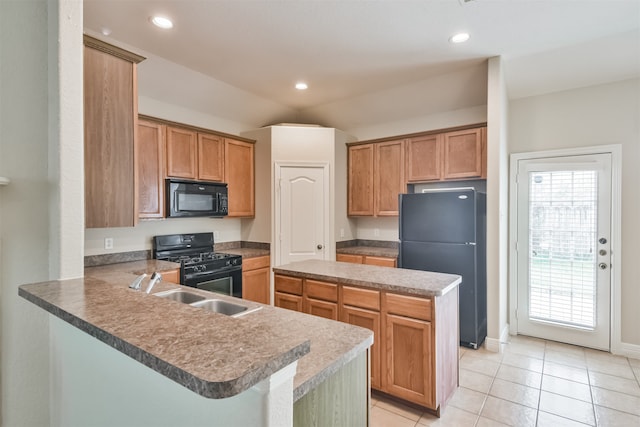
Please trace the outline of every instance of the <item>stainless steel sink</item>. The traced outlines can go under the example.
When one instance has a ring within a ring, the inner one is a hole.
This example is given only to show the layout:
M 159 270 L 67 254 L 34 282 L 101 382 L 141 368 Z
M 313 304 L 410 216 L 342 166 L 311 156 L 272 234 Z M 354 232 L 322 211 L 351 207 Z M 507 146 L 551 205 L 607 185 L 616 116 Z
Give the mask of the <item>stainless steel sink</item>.
M 189 292 L 179 289 L 156 293 L 153 295 L 163 298 L 187 304 L 190 304 L 207 299 L 204 296 Z
M 154 295 L 166 299 L 190 305 L 190 306 L 204 309 L 209 311 L 234 317 L 238 317 L 258 310 L 262 307 L 255 307 L 251 308 L 247 306 L 226 301 L 221 299 L 213 299 L 194 293 L 179 289 L 175 289 L 167 291 L 155 293 Z
M 218 299 L 210 299 L 202 301 L 196 302 L 190 305 L 214 312 L 231 316 L 236 315 L 245 311 L 249 308 L 245 306 L 238 304 L 232 303 Z

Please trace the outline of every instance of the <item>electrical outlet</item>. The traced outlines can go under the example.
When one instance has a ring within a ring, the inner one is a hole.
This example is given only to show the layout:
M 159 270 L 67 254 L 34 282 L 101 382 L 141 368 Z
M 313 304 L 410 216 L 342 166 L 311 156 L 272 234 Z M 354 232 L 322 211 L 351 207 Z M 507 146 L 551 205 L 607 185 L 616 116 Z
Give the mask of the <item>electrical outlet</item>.
M 341 228 L 340 231 L 340 237 L 345 237 L 345 232 L 344 228 Z
M 104 249 L 113 249 L 114 239 L 109 237 L 104 239 Z
M 220 240 L 219 239 L 219 231 L 215 231 L 213 232 L 214 236 L 214 241 Z
M 375 228 L 374 231 L 374 235 L 375 237 L 379 237 L 380 235 L 380 230 L 377 228 Z

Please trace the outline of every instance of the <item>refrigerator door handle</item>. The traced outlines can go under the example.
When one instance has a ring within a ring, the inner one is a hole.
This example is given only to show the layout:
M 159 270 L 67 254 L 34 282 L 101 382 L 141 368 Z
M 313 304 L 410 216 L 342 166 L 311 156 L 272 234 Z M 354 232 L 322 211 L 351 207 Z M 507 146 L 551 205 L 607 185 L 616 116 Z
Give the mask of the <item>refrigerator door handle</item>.
M 477 244 L 474 242 L 465 242 L 465 245 L 471 245 L 475 246 Z

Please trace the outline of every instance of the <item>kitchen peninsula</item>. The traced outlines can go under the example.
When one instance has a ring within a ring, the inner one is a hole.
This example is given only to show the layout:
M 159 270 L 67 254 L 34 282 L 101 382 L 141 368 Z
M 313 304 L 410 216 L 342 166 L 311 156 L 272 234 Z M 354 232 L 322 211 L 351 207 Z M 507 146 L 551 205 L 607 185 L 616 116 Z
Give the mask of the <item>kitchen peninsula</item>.
M 19 295 L 49 312 L 53 381 L 59 391 L 53 403 L 52 425 L 220 426 L 249 425 L 261 426 L 290 425 L 313 425 L 320 419 L 324 425 L 366 425 L 368 414 L 367 352 L 373 338 L 369 330 L 252 302 L 189 288 L 188 292 L 247 306 L 247 314 L 233 317 L 159 297 L 152 294 L 179 289 L 178 285 L 161 281 L 150 294 L 140 291 L 131 290 L 128 285 L 141 273 L 173 271 L 177 264 L 153 260 L 86 268 L 84 278 L 21 285 Z M 324 401 L 329 406 L 319 407 L 315 404 Z
M 275 305 L 364 327 L 374 331 L 374 343 L 371 350 L 371 388 L 422 406 L 439 415 L 458 386 L 458 321 L 458 287 L 462 278 L 456 275 L 342 262 L 308 260 L 275 267 Z

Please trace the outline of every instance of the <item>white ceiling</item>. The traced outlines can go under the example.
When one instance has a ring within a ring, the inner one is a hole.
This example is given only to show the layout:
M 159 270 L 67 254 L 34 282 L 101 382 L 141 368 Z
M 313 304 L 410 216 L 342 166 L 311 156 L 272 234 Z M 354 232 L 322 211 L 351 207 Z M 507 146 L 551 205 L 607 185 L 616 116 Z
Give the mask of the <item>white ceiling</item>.
M 220 81 L 291 108 L 304 109 L 416 82 L 476 65 L 495 55 L 504 55 L 510 97 L 520 97 L 640 76 L 640 0 L 448 0 L 397 1 L 331 0 L 84 0 L 84 28 L 95 34 L 109 28 L 111 38 L 194 70 Z M 174 23 L 173 30 L 161 30 L 149 24 L 149 17 L 155 13 L 170 17 Z M 452 45 L 447 39 L 457 31 L 468 31 L 472 37 L 466 44 Z M 301 93 L 292 87 L 299 80 L 307 81 L 309 89 Z

